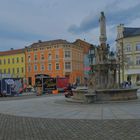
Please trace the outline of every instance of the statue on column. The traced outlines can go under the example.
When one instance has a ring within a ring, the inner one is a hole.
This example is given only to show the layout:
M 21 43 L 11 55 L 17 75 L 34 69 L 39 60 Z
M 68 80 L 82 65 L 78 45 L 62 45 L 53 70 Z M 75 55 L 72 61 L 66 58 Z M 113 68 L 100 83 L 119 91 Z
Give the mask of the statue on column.
M 100 44 L 106 44 L 107 37 L 106 36 L 106 19 L 104 13 L 105 12 L 101 12 L 100 19 L 99 18 L 100 28 Z

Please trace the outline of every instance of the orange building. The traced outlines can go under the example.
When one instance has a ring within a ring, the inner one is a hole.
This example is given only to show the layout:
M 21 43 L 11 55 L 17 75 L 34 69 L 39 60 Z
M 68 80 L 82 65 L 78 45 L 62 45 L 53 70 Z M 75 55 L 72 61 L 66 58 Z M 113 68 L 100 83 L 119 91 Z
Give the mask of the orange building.
M 65 40 L 63 40 L 59 39 L 61 40 L 43 41 L 38 41 L 37 43 L 33 43 L 33 44 L 27 47 L 25 47 L 25 51 L 26 65 L 25 63 L 26 71 L 26 78 L 28 82 L 28 84 L 33 85 L 35 84 L 35 75 L 38 74 L 46 74 L 52 77 L 58 77 L 56 76 L 63 77 L 69 77 L 70 84 L 71 83 L 78 81 L 81 83 L 83 83 L 84 77 L 84 54 L 87 53 L 90 46 L 90 44 L 86 42 L 79 39 L 72 43 L 69 42 Z

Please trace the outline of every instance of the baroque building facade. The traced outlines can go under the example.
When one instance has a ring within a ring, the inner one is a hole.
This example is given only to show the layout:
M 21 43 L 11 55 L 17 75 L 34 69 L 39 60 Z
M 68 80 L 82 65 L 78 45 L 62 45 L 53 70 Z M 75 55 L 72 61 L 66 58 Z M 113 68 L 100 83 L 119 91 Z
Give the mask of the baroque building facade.
M 88 53 L 90 46 L 90 44 L 82 40 L 78 39 L 74 42 L 69 42 L 65 40 L 59 39 L 60 40 L 43 41 L 39 41 L 28 46 L 22 49 L 13 49 L 6 51 L 0 52 L 0 71 L 1 77 L 16 78 L 21 78 L 25 80 L 23 81 L 26 81 L 28 85 L 32 85 L 32 87 L 35 83 L 35 75 L 40 74 L 44 74 L 48 75 L 52 77 L 68 77 L 70 83 L 79 82 L 81 85 L 84 81 L 84 65 L 85 67 L 84 60 L 84 56 Z
M 89 52 L 88 51 L 90 46 L 90 44 L 86 42 L 79 39 L 72 43 L 69 42 L 65 40 L 59 39 L 60 40 L 45 41 L 41 41 L 41 40 L 36 43 L 34 43 L 29 46 L 25 47 L 26 67 L 26 78 L 28 82 L 28 84 L 33 85 L 35 84 L 35 75 L 40 74 L 46 74 L 52 77 L 67 77 L 69 78 L 69 82 L 72 83 L 76 82 L 83 83 L 84 79 L 84 55 Z
M 140 82 L 140 28 L 136 28 L 124 27 L 123 23 L 122 25 L 121 23 L 117 28 L 117 34 L 116 45 L 117 49 L 118 57 L 120 64 L 120 78 L 122 82 L 125 81 L 131 80 L 133 84 L 136 84 L 139 80 Z

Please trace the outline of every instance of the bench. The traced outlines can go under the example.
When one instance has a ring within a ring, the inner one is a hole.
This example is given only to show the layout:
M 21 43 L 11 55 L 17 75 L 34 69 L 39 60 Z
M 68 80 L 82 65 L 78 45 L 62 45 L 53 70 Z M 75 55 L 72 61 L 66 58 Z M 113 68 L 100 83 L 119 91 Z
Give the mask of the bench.
M 87 103 L 91 103 L 96 101 L 96 94 L 85 94 L 85 98 Z

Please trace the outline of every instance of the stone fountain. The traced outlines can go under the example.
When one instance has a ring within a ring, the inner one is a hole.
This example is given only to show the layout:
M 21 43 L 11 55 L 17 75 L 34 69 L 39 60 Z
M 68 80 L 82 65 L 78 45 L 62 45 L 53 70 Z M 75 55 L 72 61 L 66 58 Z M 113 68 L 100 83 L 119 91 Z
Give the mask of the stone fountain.
M 89 80 L 88 89 L 83 88 L 73 90 L 74 94 L 72 98 L 72 100 L 76 101 L 80 101 L 89 103 L 97 101 L 111 101 L 126 100 L 137 99 L 137 88 L 120 88 L 120 84 L 118 83 L 117 82 L 117 72 L 119 65 L 114 57 L 112 57 L 114 53 L 109 51 L 109 46 L 110 45 L 106 44 L 107 39 L 106 34 L 106 21 L 104 13 L 105 12 L 101 12 L 100 19 L 99 18 L 100 28 L 100 36 L 99 41 L 100 39 L 100 44 L 98 47 L 92 46 L 91 47 L 90 51 L 92 51 L 92 53 L 90 53 L 89 58 L 91 59 L 90 63 L 91 61 L 90 68 L 91 66 Z M 94 59 L 94 63 L 93 61 Z

